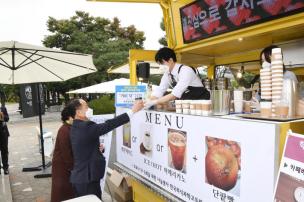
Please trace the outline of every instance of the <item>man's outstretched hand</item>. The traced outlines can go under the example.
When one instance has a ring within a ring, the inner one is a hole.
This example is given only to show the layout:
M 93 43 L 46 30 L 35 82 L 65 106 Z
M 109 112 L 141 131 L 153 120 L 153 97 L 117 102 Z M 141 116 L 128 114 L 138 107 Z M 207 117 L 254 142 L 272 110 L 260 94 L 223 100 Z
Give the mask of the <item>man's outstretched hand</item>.
M 133 107 L 132 108 L 132 112 L 135 113 L 143 109 L 144 108 L 144 104 L 142 100 L 136 100 L 134 103 Z

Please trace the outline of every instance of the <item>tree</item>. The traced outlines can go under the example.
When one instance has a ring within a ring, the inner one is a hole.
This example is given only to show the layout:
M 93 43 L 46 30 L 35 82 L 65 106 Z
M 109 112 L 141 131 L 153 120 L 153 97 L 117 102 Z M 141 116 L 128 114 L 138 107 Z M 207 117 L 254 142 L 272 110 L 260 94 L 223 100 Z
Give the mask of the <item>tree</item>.
M 128 57 L 129 49 L 142 49 L 145 38 L 144 33 L 136 29 L 133 25 L 126 27 L 122 27 L 118 18 L 111 20 L 99 17 L 94 17 L 85 12 L 80 11 L 76 11 L 76 15 L 71 17 L 70 19 L 64 19 L 58 20 L 50 16 L 47 22 L 48 31 L 52 33 L 44 38 L 43 43 L 46 47 L 57 48 L 68 51 L 75 52 L 84 53 L 93 55 L 93 61 L 98 71 L 98 72 L 72 79 L 68 81 L 58 84 L 51 83 L 47 85 L 48 89 L 64 95 L 66 91 L 91 85 L 105 81 L 110 80 L 109 76 L 106 72 L 108 68 L 122 64 L 128 61 Z M 111 78 L 118 77 L 118 75 L 111 75 Z
M 160 38 L 158 42 L 162 45 L 164 46 L 168 46 L 167 42 L 166 35 L 164 37 Z M 164 19 L 163 17 L 162 20 L 160 24 L 160 28 L 163 29 L 161 30 L 165 32 L 165 28 Z

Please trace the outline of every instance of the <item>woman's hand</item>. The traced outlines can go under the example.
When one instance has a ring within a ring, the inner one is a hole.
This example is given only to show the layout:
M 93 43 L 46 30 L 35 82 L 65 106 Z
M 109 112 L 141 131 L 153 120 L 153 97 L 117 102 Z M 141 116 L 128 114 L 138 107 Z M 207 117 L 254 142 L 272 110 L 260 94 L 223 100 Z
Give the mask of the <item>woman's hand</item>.
M 104 144 L 100 143 L 99 147 L 99 151 L 102 153 L 104 153 L 104 148 L 105 150 Z
M 157 104 L 157 100 L 146 100 L 144 104 L 144 109 L 146 109 L 146 110 L 153 106 Z
M 260 104 L 258 100 L 254 97 L 253 97 L 251 101 L 251 104 L 250 105 L 256 110 L 260 110 Z

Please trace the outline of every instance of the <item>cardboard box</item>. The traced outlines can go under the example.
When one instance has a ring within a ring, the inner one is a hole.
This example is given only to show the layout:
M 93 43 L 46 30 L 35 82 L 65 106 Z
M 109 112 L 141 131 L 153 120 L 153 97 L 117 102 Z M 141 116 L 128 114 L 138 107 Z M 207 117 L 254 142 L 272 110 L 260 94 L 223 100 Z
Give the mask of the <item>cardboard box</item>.
M 109 190 L 114 197 L 116 201 L 121 202 L 126 202 L 133 201 L 133 196 L 131 183 L 131 179 L 128 177 L 123 175 L 115 170 L 114 169 L 110 177 L 106 179 L 109 186 Z

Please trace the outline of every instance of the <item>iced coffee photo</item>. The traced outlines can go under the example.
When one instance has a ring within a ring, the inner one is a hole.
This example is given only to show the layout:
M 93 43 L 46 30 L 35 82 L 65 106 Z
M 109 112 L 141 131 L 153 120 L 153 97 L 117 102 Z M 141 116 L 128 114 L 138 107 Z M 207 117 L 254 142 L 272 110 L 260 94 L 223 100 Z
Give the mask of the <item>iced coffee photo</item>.
M 128 124 L 123 125 L 123 145 L 129 148 L 131 148 L 131 128 L 130 123 L 126 123 Z
M 168 157 L 169 155 L 168 161 L 169 167 L 170 167 L 183 172 L 186 173 L 186 149 L 187 141 L 186 132 L 172 129 L 168 129 Z
M 152 157 L 153 143 L 152 139 L 153 135 L 152 135 L 153 133 L 151 125 L 145 124 L 143 124 L 141 130 L 141 142 L 139 150 L 140 150 L 140 153 L 149 157 Z

